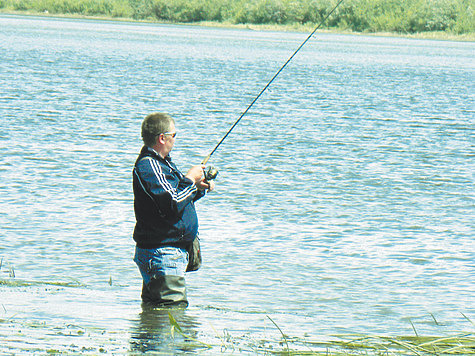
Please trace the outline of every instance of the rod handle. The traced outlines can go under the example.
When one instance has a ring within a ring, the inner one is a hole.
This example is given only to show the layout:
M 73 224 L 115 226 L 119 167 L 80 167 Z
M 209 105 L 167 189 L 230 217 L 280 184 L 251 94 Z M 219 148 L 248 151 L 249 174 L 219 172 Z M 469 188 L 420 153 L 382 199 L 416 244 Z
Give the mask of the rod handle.
M 204 159 L 201 163 L 201 164 L 206 165 L 206 164 L 210 158 L 211 157 L 210 153 L 208 156 L 204 158 Z

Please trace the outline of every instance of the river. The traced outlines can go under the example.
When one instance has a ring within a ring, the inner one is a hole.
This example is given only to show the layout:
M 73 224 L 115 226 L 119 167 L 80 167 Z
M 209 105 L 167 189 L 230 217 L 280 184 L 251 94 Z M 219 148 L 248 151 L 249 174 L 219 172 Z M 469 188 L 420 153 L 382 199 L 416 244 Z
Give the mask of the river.
M 474 329 L 468 319 L 475 320 L 474 181 L 475 43 L 317 33 L 295 57 L 224 142 L 209 161 L 220 170 L 215 191 L 197 203 L 204 263 L 200 271 L 187 274 L 189 309 L 172 313 L 184 332 L 199 341 L 171 338 L 168 312 L 142 309 L 140 299 L 141 277 L 132 259 L 134 218 L 131 170 L 141 146 L 140 125 L 146 114 L 159 110 L 175 116 L 178 134 L 172 157 L 182 171 L 202 160 L 308 34 L 26 16 L 0 15 L 0 227 L 0 322 L 1 354 L 18 354 L 31 352 L 108 353 L 218 354 L 234 351 L 258 353 L 257 345 L 282 338 L 272 319 L 289 338 L 325 339 L 337 334 L 418 335 L 444 335 Z

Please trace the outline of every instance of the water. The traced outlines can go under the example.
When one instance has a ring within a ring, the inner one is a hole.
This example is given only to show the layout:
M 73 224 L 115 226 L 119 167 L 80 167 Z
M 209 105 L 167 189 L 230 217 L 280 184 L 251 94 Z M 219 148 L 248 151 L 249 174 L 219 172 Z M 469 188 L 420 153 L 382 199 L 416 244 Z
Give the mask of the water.
M 204 262 L 201 271 L 187 275 L 190 308 L 174 315 L 186 333 L 214 346 L 208 354 L 220 353 L 221 337 L 251 351 L 258 340 L 280 340 L 281 334 L 266 316 L 270 316 L 287 335 L 315 339 L 343 333 L 366 333 L 382 335 L 413 335 L 415 329 L 422 335 L 446 335 L 473 328 L 463 315 L 474 320 L 474 100 L 475 44 L 471 43 L 325 34 L 317 34 L 291 62 L 209 161 L 220 169 L 216 191 L 198 203 Z M 143 117 L 153 111 L 167 111 L 176 118 L 178 135 L 172 156 L 182 170 L 201 161 L 307 35 L 300 33 L 267 32 L 1 15 L 0 20 L 0 181 L 1 266 L 0 271 L 0 331 L 3 353 L 62 351 L 70 353 L 141 353 L 152 350 L 169 354 L 204 352 L 202 347 L 171 338 L 167 312 L 142 310 L 140 303 L 141 278 L 132 260 L 134 245 L 131 236 L 134 224 L 131 168 L 141 147 L 140 126 Z

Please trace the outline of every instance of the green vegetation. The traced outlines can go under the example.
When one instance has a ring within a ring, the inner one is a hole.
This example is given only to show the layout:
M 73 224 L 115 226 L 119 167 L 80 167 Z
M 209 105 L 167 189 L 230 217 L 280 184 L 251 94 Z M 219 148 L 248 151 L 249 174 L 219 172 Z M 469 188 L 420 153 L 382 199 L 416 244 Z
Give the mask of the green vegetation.
M 172 336 L 176 330 L 185 340 L 177 349 L 196 349 L 205 348 L 212 349 L 220 346 L 222 353 L 230 350 L 232 355 L 238 351 L 260 355 L 332 355 L 336 356 L 351 355 L 395 355 L 399 356 L 424 355 L 475 355 L 475 339 L 473 333 L 467 332 L 444 337 L 424 336 L 419 336 L 413 324 L 416 336 L 399 336 L 395 337 L 357 334 L 335 335 L 327 338 L 332 340 L 312 340 L 308 338 L 286 336 L 280 327 L 268 315 L 267 317 L 280 333 L 282 339 L 278 340 L 274 339 L 265 340 L 246 337 L 241 338 L 232 336 L 228 333 L 222 336 L 218 335 L 221 345 L 213 345 L 202 342 L 184 332 L 170 312 L 169 316 Z M 473 325 L 473 323 L 463 313 L 462 315 Z M 433 314 L 434 324 L 439 325 Z
M 336 0 L 160 0 L 0 0 L 0 11 L 27 11 L 39 13 L 99 16 L 118 18 L 130 18 L 136 20 L 158 21 L 180 23 L 213 22 L 232 24 L 312 25 L 320 22 L 328 11 L 336 4 Z M 327 22 L 323 28 L 361 32 L 381 32 L 414 33 L 440 31 L 456 34 L 475 33 L 475 22 L 473 0 L 345 0 Z

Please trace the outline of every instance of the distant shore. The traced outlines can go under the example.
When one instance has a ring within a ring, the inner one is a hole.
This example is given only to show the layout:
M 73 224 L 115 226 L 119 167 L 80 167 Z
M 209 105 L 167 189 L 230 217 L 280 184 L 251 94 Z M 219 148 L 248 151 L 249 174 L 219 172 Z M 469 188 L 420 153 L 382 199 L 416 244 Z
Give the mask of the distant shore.
M 294 24 L 290 25 L 270 24 L 235 24 L 227 22 L 221 22 L 205 21 L 188 23 L 161 21 L 151 19 L 143 20 L 138 20 L 130 18 L 101 16 L 93 15 L 95 16 L 76 14 L 51 14 L 47 12 L 23 11 L 15 11 L 4 9 L 0 9 L 0 15 L 9 15 L 32 16 L 58 18 L 83 19 L 124 22 L 141 23 L 170 24 L 178 25 L 211 27 L 224 28 L 233 28 L 248 29 L 258 31 L 304 32 L 309 33 L 314 29 L 313 25 L 308 25 Z M 443 31 L 437 31 L 413 33 L 381 32 L 362 32 L 348 31 L 336 29 L 323 29 L 318 32 L 323 33 L 345 34 L 354 35 L 392 37 L 419 39 L 441 40 L 452 41 L 475 42 L 475 33 L 456 34 Z

